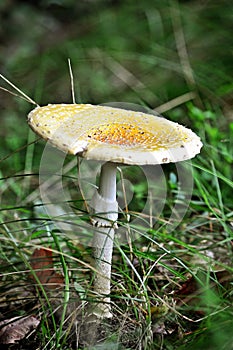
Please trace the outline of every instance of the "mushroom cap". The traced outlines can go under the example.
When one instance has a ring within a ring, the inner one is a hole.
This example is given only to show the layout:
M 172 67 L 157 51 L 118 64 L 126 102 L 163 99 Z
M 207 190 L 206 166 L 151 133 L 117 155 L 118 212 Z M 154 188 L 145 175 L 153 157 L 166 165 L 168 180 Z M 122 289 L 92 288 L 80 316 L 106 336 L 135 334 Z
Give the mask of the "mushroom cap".
M 86 104 L 51 104 L 41 107 L 37 107 L 30 112 L 28 116 L 28 122 L 33 131 L 62 151 L 75 155 L 79 155 L 84 158 L 128 164 L 158 164 L 182 161 L 192 158 L 199 153 L 202 146 L 200 138 L 192 131 L 177 123 L 168 120 L 164 118 L 145 113 L 105 106 Z

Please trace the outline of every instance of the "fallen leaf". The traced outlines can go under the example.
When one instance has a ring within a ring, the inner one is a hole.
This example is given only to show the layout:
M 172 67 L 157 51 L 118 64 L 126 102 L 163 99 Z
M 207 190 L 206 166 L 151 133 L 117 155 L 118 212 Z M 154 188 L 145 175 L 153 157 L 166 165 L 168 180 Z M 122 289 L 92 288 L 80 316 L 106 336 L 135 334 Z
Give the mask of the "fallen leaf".
M 221 270 L 223 271 L 210 272 L 209 277 L 209 283 L 206 288 L 202 286 L 197 282 L 202 280 L 206 281 L 206 273 L 200 271 L 197 275 L 198 279 L 193 276 L 188 279 L 182 286 L 174 295 L 177 301 L 177 305 L 182 304 L 188 304 L 192 303 L 193 304 L 198 303 L 201 296 L 208 288 L 213 290 L 218 291 L 217 287 L 221 285 L 223 287 L 227 290 L 230 286 L 232 279 L 232 275 L 229 271 Z
M 16 317 L 2 321 L 0 323 L 0 344 L 14 344 L 23 339 L 28 333 L 37 328 L 40 322 L 40 321 L 36 316 L 32 315 L 31 316 L 27 316 L 22 318 Z
M 53 260 L 52 251 L 49 249 L 40 248 L 35 250 L 30 259 L 30 262 L 31 266 L 40 282 L 43 286 L 49 289 L 53 289 L 60 288 L 63 284 L 64 286 L 64 277 L 60 274 L 56 272 L 53 266 Z M 35 280 L 36 280 L 32 273 L 29 277 Z

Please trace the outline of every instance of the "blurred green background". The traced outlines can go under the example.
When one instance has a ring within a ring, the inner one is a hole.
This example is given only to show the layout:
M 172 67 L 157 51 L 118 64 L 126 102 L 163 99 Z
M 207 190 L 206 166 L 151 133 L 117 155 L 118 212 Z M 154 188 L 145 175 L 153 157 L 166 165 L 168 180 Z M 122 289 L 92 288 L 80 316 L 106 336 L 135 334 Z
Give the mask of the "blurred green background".
M 138 103 L 157 109 L 171 119 L 190 126 L 193 122 L 189 115 L 186 102 L 190 101 L 199 108 L 215 110 L 219 114 L 218 125 L 220 129 L 225 129 L 232 120 L 231 110 L 232 100 L 232 33 L 231 29 L 232 19 L 232 5 L 230 1 L 164 1 L 148 0 L 142 1 L 122 0 L 51 0 L 31 1 L 1 0 L 0 5 L 0 72 L 40 104 L 59 102 L 72 102 L 68 64 L 68 57 L 71 61 L 75 84 L 76 102 L 99 104 L 112 101 Z M 32 106 L 20 99 L 0 90 L 1 129 L 0 134 L 1 158 L 6 157 L 9 153 L 22 146 L 27 142 L 28 134 L 25 118 Z M 10 167 L 12 173 L 25 168 L 18 158 L 12 167 L 12 157 Z M 1 169 L 7 168 L 9 164 L 6 160 Z M 9 87 L 2 79 L 0 86 Z M 25 156 L 22 150 L 21 159 Z M 170 102 L 178 97 L 178 101 Z
M 160 246 L 146 256 L 140 247 L 148 247 L 152 238 L 171 252 L 164 264 L 174 264 L 173 251 L 189 265 L 184 273 L 182 264 L 169 280 L 171 284 L 187 272 L 195 276 L 198 262 L 192 260 L 210 248 L 213 260 L 205 266 L 209 272 L 217 265 L 229 272 L 229 286 L 221 290 L 217 277 L 215 281 L 221 293 L 214 303 L 212 297 L 200 297 L 200 304 L 192 306 L 183 312 L 190 317 L 190 310 L 205 311 L 209 318 L 203 318 L 203 323 L 189 325 L 185 319 L 181 321 L 182 335 L 175 330 L 174 335 L 162 336 L 157 348 L 165 341 L 164 349 L 191 349 L 230 350 L 233 342 L 230 332 L 232 328 L 232 272 L 232 182 L 233 118 L 232 112 L 233 94 L 232 71 L 232 21 L 233 17 L 232 2 L 228 0 L 218 1 L 194 0 L 190 1 L 124 0 L 48 0 L 34 1 L 0 0 L 0 73 L 41 105 L 52 103 L 72 103 L 71 85 L 68 63 L 70 58 L 74 79 L 76 102 L 99 104 L 111 102 L 127 102 L 143 105 L 158 111 L 168 118 L 189 127 L 201 137 L 204 146 L 200 154 L 193 161 L 194 190 L 187 217 L 171 236 L 164 233 L 161 220 L 160 230 L 149 233 L 149 239 L 133 252 L 143 266 L 160 260 Z M 26 101 L 5 91 L 5 89 L 18 93 L 2 79 L 0 79 L 0 164 L 0 193 L 2 222 L 7 228 L 2 237 L 9 232 L 20 239 L 23 248 L 33 234 L 32 228 L 40 234 L 40 220 L 35 224 L 31 218 L 35 215 L 43 220 L 43 215 L 37 209 L 39 195 L 38 178 L 40 160 L 45 142 L 32 143 L 37 138 L 27 125 L 26 116 L 34 106 Z M 173 165 L 165 165 L 164 170 L 169 181 L 166 205 L 161 219 L 167 220 L 176 197 L 177 182 Z M 10 267 L 21 257 L 19 251 L 9 249 L 12 237 L 1 243 L 2 254 Z M 126 283 L 126 290 L 131 288 L 127 274 L 131 276 L 128 265 L 120 265 L 116 259 L 113 267 Z M 142 197 L 146 183 L 140 180 L 135 186 L 137 212 L 144 203 Z M 158 292 L 166 300 L 166 289 L 153 285 L 152 296 Z M 70 180 L 76 199 L 76 188 Z M 175 314 L 175 320 L 172 324 L 180 322 Z M 4 270 L 5 277 L 9 279 L 8 272 Z M 86 256 L 81 250 L 81 260 Z M 71 255 L 75 252 L 72 244 Z M 136 175 L 132 169 L 132 179 Z

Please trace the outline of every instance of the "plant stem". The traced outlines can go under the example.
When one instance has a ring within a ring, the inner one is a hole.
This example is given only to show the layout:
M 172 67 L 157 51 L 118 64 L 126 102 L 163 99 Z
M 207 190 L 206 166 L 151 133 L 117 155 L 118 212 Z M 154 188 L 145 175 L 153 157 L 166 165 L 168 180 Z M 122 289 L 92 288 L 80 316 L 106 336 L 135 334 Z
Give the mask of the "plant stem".
M 101 168 L 99 188 L 95 193 L 92 199 L 91 204 L 94 216 L 93 223 L 94 228 L 93 247 L 93 254 L 95 261 L 96 274 L 94 281 L 94 293 L 99 299 L 99 303 L 95 305 L 95 307 L 92 313 L 101 318 L 108 317 L 112 317 L 111 311 L 110 300 L 111 272 L 112 255 L 114 239 L 114 229 L 118 216 L 118 205 L 116 199 L 116 172 L 117 164 L 111 163 L 105 163 Z
M 99 191 L 100 196 L 103 198 L 107 201 L 116 202 L 116 171 L 117 165 L 114 163 L 109 162 L 102 165 L 101 170 L 100 176 Z
M 95 306 L 94 310 L 94 314 L 99 317 L 104 318 L 108 318 L 112 317 L 111 311 L 110 300 L 111 274 L 112 253 L 113 249 L 114 234 L 114 230 L 115 229 L 111 228 L 102 227 L 95 230 L 94 234 L 93 245 L 93 256 L 95 260 L 95 267 L 97 271 L 94 280 L 94 292 L 98 302 Z

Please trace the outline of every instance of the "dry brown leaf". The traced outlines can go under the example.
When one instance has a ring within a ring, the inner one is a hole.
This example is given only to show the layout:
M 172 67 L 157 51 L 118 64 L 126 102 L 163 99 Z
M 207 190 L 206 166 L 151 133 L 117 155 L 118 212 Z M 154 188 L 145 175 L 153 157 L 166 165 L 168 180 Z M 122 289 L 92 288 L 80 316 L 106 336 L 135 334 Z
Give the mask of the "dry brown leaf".
M 220 285 L 227 289 L 229 289 L 230 284 L 232 280 L 232 274 L 225 270 L 221 270 L 223 271 L 211 272 L 210 275 L 210 281 L 209 285 L 205 288 L 206 287 L 201 287 L 201 286 L 197 281 L 197 279 L 193 276 L 190 277 L 174 295 L 175 295 L 177 301 L 177 305 L 184 304 L 194 304 L 199 302 L 199 299 L 204 292 L 206 291 L 206 288 L 211 289 L 216 291 L 216 294 L 218 290 L 217 286 Z M 199 280 L 205 279 L 207 277 L 201 271 L 198 276 Z
M 58 319 L 61 319 L 64 305 L 64 289 L 65 281 L 63 275 L 56 272 L 53 266 L 53 259 L 52 250 L 48 249 L 41 248 L 35 250 L 32 255 L 30 259 L 30 263 L 33 270 L 34 270 L 34 274 L 30 273 L 30 279 L 33 280 L 36 285 L 38 284 L 38 280 L 43 286 L 46 291 L 47 297 L 49 301 L 50 306 L 54 311 L 54 313 Z M 77 301 L 69 303 L 67 307 L 67 313 L 76 315 L 78 308 L 81 310 L 80 307 L 81 303 L 78 299 Z M 74 298 L 78 298 L 75 292 L 72 294 Z M 39 301 L 42 302 L 43 298 L 40 297 L 43 295 L 40 295 Z M 36 292 L 40 293 L 40 289 Z
M 31 316 L 27 316 L 22 318 L 16 317 L 2 321 L 0 323 L 0 344 L 14 344 L 23 339 L 28 333 L 37 328 L 40 322 L 40 321 L 36 316 L 32 315 Z
M 53 260 L 52 251 L 48 249 L 41 248 L 35 250 L 30 259 L 31 266 L 40 282 L 43 286 L 49 289 L 55 289 L 61 287 L 61 285 L 64 285 L 64 277 L 60 274 L 56 272 L 53 266 Z M 32 274 L 30 277 L 35 280 L 34 276 Z

